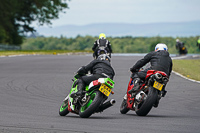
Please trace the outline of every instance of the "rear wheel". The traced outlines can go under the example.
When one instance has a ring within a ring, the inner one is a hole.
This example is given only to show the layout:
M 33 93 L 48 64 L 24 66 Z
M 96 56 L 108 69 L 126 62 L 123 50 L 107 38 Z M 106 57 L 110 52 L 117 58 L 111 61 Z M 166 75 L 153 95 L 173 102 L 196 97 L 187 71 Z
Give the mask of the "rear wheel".
M 127 100 L 125 99 L 124 98 L 121 104 L 120 109 L 121 114 L 126 114 L 129 110 L 127 107 Z
M 103 97 L 102 93 L 98 91 L 93 91 L 95 92 L 91 94 L 90 99 L 87 104 L 81 107 L 79 112 L 79 116 L 83 118 L 87 118 L 91 116 L 99 107 L 103 99 Z
M 68 100 L 67 100 L 63 102 L 60 108 L 59 113 L 60 116 L 65 116 L 69 113 L 68 108 Z
M 148 93 L 146 99 L 142 102 L 140 104 L 136 105 L 135 111 L 138 116 L 146 116 L 152 108 L 152 107 L 156 101 L 158 96 L 158 94 L 157 90 L 152 87 L 149 87 Z

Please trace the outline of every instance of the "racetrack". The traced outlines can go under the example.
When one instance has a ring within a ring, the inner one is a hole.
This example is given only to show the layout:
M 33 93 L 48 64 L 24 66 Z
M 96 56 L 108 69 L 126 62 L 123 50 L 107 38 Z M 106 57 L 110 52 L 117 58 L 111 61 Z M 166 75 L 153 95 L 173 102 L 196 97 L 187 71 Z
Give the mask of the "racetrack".
M 109 97 L 116 99 L 116 104 L 102 113 L 94 114 L 89 118 L 85 119 L 81 118 L 77 115 L 69 113 L 67 116 L 63 117 L 59 116 L 59 109 L 62 101 L 69 92 L 72 84 L 72 80 L 74 73 L 79 67 L 87 64 L 92 60 L 92 56 L 70 55 L 38 55 L 36 56 L 6 57 L 0 59 L 0 133 L 63 133 L 103 133 L 101 132 L 110 133 L 170 133 L 199 133 L 200 131 L 200 84 L 189 81 L 174 74 L 172 74 L 169 82 L 166 88 L 168 92 L 166 97 L 162 98 L 158 107 L 159 108 L 153 108 L 146 117 L 139 117 L 133 111 L 129 111 L 126 115 L 121 114 L 119 110 L 122 99 L 126 91 L 130 75 L 129 68 L 142 56 L 112 56 L 112 64 L 116 73 L 114 80 L 116 84 L 114 90 L 115 94 Z

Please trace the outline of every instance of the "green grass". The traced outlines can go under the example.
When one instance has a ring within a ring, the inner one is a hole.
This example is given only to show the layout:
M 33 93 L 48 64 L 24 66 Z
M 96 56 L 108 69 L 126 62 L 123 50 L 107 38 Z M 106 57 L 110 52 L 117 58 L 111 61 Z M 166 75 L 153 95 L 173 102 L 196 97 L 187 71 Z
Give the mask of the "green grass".
M 0 56 L 5 56 L 14 55 L 29 54 L 29 55 L 32 54 L 34 55 L 35 54 L 47 55 L 48 53 L 48 55 L 51 54 L 55 55 L 58 54 L 65 54 L 69 53 L 73 54 L 78 53 L 89 53 L 92 51 L 88 51 L 74 50 L 69 51 L 71 50 L 20 50 L 18 51 L 0 51 Z
M 184 76 L 189 77 L 187 78 L 193 79 L 199 81 L 200 81 L 200 59 L 195 59 L 187 60 L 189 59 L 184 59 L 182 60 L 173 60 L 173 71 L 177 72 L 183 75 Z

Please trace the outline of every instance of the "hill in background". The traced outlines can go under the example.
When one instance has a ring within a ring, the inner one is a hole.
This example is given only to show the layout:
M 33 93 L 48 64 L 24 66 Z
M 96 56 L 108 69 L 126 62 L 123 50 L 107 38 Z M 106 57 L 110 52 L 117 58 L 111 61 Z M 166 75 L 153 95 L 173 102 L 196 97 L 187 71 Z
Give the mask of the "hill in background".
M 36 28 L 37 32 L 41 35 L 43 35 L 46 37 L 52 36 L 56 37 L 60 37 L 61 35 L 65 37 L 76 37 L 77 35 L 84 36 L 88 35 L 93 36 L 97 36 L 102 32 L 106 34 L 108 36 L 114 37 L 129 36 L 136 36 L 134 37 L 143 36 L 147 37 L 158 36 L 162 36 L 179 37 L 183 37 L 196 36 L 200 35 L 200 21 L 194 21 L 190 22 L 170 23 L 160 23 L 140 24 L 136 24 L 116 23 L 106 23 L 92 24 L 79 26 L 75 25 L 67 25 L 50 28 L 51 27 L 42 27 Z

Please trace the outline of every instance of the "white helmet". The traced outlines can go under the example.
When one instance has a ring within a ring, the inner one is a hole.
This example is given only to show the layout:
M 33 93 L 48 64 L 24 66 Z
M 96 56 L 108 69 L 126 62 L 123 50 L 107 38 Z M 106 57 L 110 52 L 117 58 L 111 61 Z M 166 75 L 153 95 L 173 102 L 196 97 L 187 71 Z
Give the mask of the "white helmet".
M 176 42 L 179 42 L 179 39 L 176 39 Z
M 162 50 L 168 51 L 168 49 L 167 45 L 162 43 L 158 43 L 155 47 L 155 51 Z

